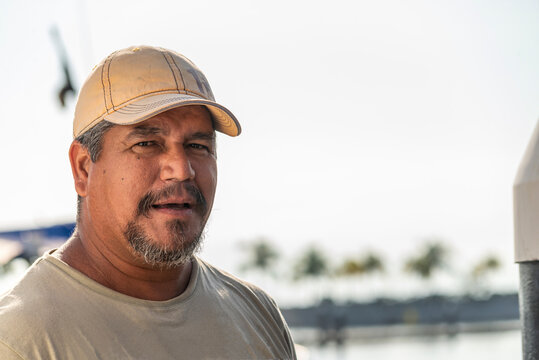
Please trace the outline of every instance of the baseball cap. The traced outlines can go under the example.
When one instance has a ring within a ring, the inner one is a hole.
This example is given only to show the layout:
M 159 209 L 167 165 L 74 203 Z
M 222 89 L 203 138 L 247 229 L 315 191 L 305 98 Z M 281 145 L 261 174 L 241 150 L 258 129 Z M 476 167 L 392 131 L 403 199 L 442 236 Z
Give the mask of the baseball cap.
M 176 107 L 188 105 L 202 105 L 208 108 L 213 120 L 215 130 L 234 137 L 241 133 L 240 124 L 231 111 L 216 102 L 208 81 L 198 67 L 184 56 L 174 51 L 162 48 L 149 46 L 133 46 L 113 53 L 96 66 L 81 87 L 76 106 L 73 124 L 73 136 L 76 138 L 103 120 L 122 125 L 136 124 L 160 113 Z

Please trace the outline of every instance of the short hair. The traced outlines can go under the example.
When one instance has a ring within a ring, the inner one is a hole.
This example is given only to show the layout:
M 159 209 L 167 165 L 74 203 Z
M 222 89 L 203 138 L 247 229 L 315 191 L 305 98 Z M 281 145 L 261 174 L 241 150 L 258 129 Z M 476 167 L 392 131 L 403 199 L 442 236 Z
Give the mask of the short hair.
M 102 150 L 103 144 L 103 138 L 106 132 L 111 128 L 116 125 L 112 123 L 102 119 L 102 121 L 76 138 L 75 137 L 75 141 L 79 142 L 88 152 L 90 156 L 91 161 L 95 163 L 99 157 Z M 79 194 L 77 197 L 77 206 L 76 223 L 79 223 L 82 202 L 82 198 Z
M 104 134 L 111 128 L 116 125 L 106 120 L 102 120 L 102 121 L 76 138 L 75 137 L 75 141 L 79 142 L 82 146 L 88 150 L 92 162 L 96 162 L 102 150 L 103 140 Z

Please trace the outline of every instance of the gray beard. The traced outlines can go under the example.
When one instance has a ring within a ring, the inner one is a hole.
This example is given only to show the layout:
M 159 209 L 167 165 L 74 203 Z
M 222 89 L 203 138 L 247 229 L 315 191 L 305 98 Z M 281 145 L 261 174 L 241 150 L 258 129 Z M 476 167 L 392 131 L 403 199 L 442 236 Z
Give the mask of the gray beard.
M 187 238 L 183 230 L 183 225 L 181 221 L 177 220 L 173 220 L 166 223 L 171 237 L 173 245 L 169 247 L 159 245 L 150 237 L 145 233 L 141 227 L 132 221 L 128 223 L 124 234 L 134 253 L 142 257 L 146 263 L 154 267 L 165 268 L 172 268 L 181 266 L 191 261 L 193 257 L 200 249 L 204 235 L 202 231 L 192 238 Z

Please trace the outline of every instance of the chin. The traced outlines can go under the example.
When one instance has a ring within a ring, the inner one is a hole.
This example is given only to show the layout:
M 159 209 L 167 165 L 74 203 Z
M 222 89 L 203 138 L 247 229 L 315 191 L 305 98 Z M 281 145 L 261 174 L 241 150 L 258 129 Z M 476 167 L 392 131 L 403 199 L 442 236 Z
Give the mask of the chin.
M 186 231 L 184 224 L 178 220 L 167 221 L 167 240 L 165 244 L 154 239 L 145 232 L 141 226 L 131 222 L 128 224 L 124 234 L 131 247 L 132 252 L 137 256 L 143 259 L 145 263 L 153 267 L 166 268 L 172 268 L 181 266 L 191 261 L 192 257 L 200 250 L 201 245 L 204 235 L 202 229 L 198 232 Z

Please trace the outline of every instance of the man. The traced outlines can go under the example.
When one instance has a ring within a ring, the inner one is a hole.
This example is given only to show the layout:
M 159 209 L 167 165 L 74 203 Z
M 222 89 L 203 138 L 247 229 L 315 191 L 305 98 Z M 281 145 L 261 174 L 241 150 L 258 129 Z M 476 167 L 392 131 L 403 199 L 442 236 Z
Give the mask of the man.
M 287 326 L 273 300 L 259 289 L 213 267 L 194 255 L 199 246 L 204 228 L 212 207 L 217 180 L 215 130 L 234 136 L 240 135 L 240 125 L 230 111 L 216 103 L 206 78 L 194 64 L 180 54 L 165 49 L 142 46 L 116 51 L 94 69 L 81 89 L 74 116 L 74 138 L 69 154 L 78 201 L 77 226 L 73 235 L 61 248 L 46 254 L 33 264 L 20 283 L 0 299 L 0 359 L 284 359 L 295 358 L 294 348 Z

